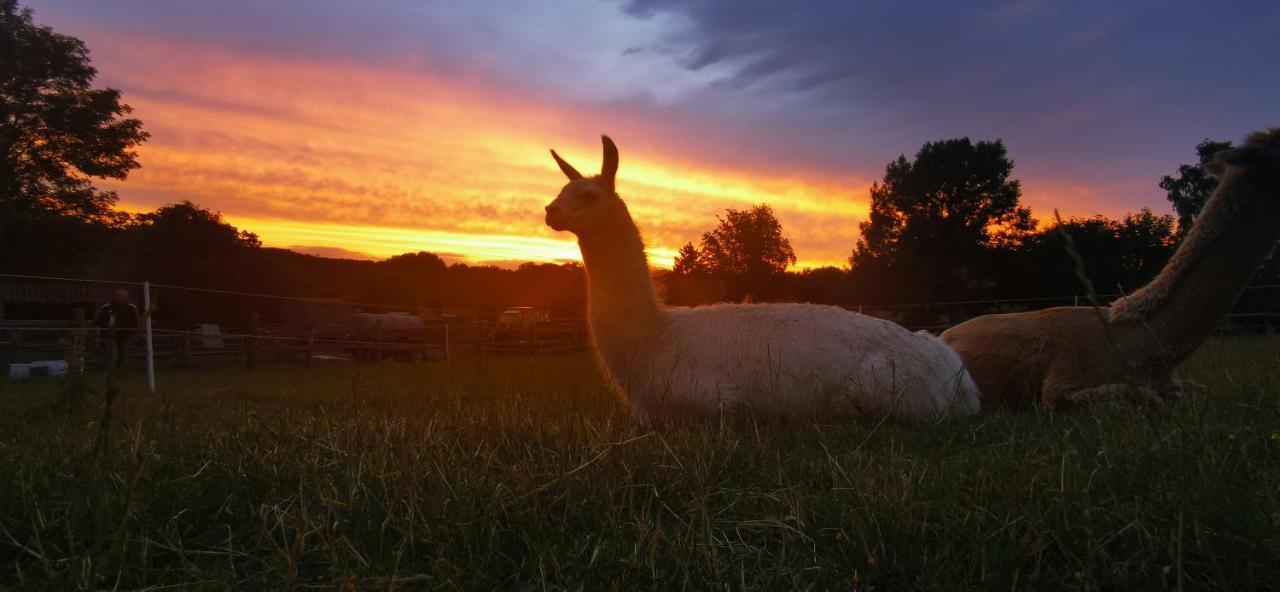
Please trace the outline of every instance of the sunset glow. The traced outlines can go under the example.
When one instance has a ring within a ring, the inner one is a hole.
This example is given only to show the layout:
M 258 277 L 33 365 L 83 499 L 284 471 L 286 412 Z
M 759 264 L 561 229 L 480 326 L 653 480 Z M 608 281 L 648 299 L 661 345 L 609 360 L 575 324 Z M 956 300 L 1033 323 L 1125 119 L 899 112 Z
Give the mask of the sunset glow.
M 863 84 L 837 77 L 850 96 L 835 96 L 822 84 L 793 80 L 809 57 L 785 54 L 795 72 L 763 70 L 750 80 L 751 62 L 720 56 L 711 41 L 689 36 L 707 16 L 594 2 L 575 3 L 572 12 L 521 4 L 505 11 L 437 6 L 417 11 L 389 3 L 367 13 L 331 6 L 295 23 L 288 8 L 272 5 L 229 25 L 248 6 L 160 8 L 129 0 L 110 13 L 54 1 L 34 3 L 37 19 L 86 40 L 103 83 L 120 89 L 152 137 L 140 149 L 141 168 L 124 181 L 105 181 L 129 210 L 145 210 L 185 199 L 218 211 L 271 246 L 360 257 L 384 257 L 408 250 L 427 250 L 468 262 L 562 261 L 579 259 L 573 239 L 542 224 L 542 209 L 564 182 L 546 151 L 553 146 L 584 172 L 599 166 L 599 134 L 608 132 L 622 148 L 619 188 L 646 237 L 654 265 L 669 266 L 675 249 L 713 227 L 723 210 L 767 203 L 775 209 L 803 267 L 845 264 L 868 208 L 868 187 L 898 153 L 912 153 L 925 141 L 962 135 L 1006 138 L 1027 203 L 1043 221 L 1057 208 L 1064 215 L 1122 215 L 1143 206 L 1169 211 L 1154 183 L 1209 130 L 1184 131 L 1175 142 L 1127 134 L 1138 118 L 1112 123 L 1115 109 L 1142 101 L 1142 90 L 1121 82 L 1097 94 L 1111 106 L 1078 97 L 1073 104 L 1052 82 L 1041 83 L 1046 97 L 1038 111 L 1024 111 L 1037 100 L 1024 100 L 1000 112 L 947 115 L 957 103 L 933 91 L 910 91 L 920 80 Z M 1035 14 L 1000 10 L 974 15 L 985 27 L 1008 27 Z M 577 30 L 568 46 L 558 35 Z M 1086 141 L 1078 133 L 1087 128 L 1097 137 Z M 272 19 L 292 24 L 273 29 Z
M 515 235 L 464 233 L 406 228 L 363 226 L 318 222 L 302 222 L 253 218 L 230 217 L 228 221 L 240 227 L 253 229 L 271 238 L 270 246 L 282 246 L 301 252 L 330 256 L 351 256 L 366 255 L 372 258 L 383 258 L 407 252 L 426 251 L 436 253 L 451 262 L 464 261 L 510 266 L 526 261 L 562 263 L 582 261 L 577 246 L 572 240 L 559 237 L 524 237 Z M 651 247 L 648 254 L 652 266 L 669 267 L 676 252 L 662 247 Z M 326 245 L 341 245 L 335 249 L 325 249 Z
M 580 259 L 570 237 L 543 226 L 542 209 L 564 182 L 546 150 L 553 145 L 585 171 L 599 164 L 598 136 L 579 133 L 570 113 L 530 101 L 511 101 L 461 83 L 356 68 L 270 60 L 171 45 L 135 44 L 101 59 L 126 62 L 131 102 L 154 136 L 141 150 L 142 169 L 114 186 L 133 210 L 184 199 L 220 209 L 235 223 L 260 235 L 266 245 L 286 247 L 336 247 L 381 258 L 409 250 L 429 250 L 469 261 L 563 261 Z M 649 239 L 652 263 L 669 267 L 675 248 L 709 228 L 723 209 L 767 202 L 775 206 L 784 223 L 808 228 L 792 238 L 803 255 L 802 265 L 840 264 L 855 234 L 857 217 L 865 211 L 865 183 L 820 178 L 780 178 L 756 171 L 719 170 L 663 159 L 639 147 L 625 151 L 619 188 Z M 195 61 L 199 69 L 179 67 Z

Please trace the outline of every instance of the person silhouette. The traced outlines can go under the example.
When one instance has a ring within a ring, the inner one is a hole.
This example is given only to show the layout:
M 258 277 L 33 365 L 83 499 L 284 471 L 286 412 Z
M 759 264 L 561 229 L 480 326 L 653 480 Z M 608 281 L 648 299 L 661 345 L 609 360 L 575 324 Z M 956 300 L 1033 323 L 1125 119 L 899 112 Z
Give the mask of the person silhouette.
M 137 308 L 129 302 L 129 294 L 126 289 L 117 288 L 111 301 L 99 308 L 94 319 L 94 324 L 98 327 L 105 330 L 112 345 L 113 362 L 112 367 L 116 370 L 121 370 L 125 367 L 129 343 L 136 333 L 139 322 L 139 316 Z

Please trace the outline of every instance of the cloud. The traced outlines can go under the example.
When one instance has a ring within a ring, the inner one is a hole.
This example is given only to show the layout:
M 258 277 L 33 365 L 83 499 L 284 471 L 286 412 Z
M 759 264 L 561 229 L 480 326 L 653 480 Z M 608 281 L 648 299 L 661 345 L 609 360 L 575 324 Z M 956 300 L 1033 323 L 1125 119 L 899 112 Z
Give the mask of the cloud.
M 377 260 L 380 259 L 369 254 L 333 246 L 314 246 L 292 245 L 288 247 L 288 249 L 296 252 L 323 257 L 332 258 L 360 260 Z
M 613 3 L 590 0 L 569 0 L 553 3 L 522 1 L 500 3 L 376 0 L 355 3 L 332 0 L 227 1 L 214 3 L 178 0 L 159 7 L 151 0 L 118 0 L 107 6 L 89 6 L 66 0 L 36 0 L 37 21 L 51 19 L 83 27 L 108 28 L 151 38 L 306 61 L 340 62 L 408 73 L 460 76 L 518 87 L 522 93 L 590 100 L 604 100 L 641 95 L 661 99 L 705 83 L 705 76 L 684 71 L 673 59 L 662 53 L 637 51 L 649 38 L 684 26 L 677 14 L 640 20 L 621 13 Z
M 187 198 L 271 226 L 260 234 L 270 244 L 323 244 L 311 240 L 290 242 L 283 221 L 387 233 L 366 249 L 356 232 L 325 232 L 325 243 L 379 255 L 400 247 L 446 249 L 496 261 L 523 257 L 563 259 L 573 243 L 543 227 L 538 212 L 560 183 L 545 155 L 552 145 L 588 171 L 598 158 L 598 134 L 606 130 L 623 146 L 621 189 L 658 253 L 699 237 L 725 208 L 773 204 L 802 260 L 814 264 L 843 262 L 866 210 L 866 187 L 898 153 L 912 154 L 926 141 L 959 136 L 1006 139 L 1029 202 L 1043 218 L 1054 205 L 1066 215 L 1167 208 L 1155 181 L 1193 157 L 1192 148 L 1203 137 L 1231 139 L 1274 122 L 1280 78 L 1263 76 L 1280 57 L 1272 32 L 1280 26 L 1280 5 L 1247 0 L 1224 12 L 1192 0 L 1060 3 L 1024 0 L 929 4 L 822 2 L 796 5 L 758 0 L 468 3 L 371 1 L 181 2 L 33 0 L 37 20 L 87 40 L 102 82 L 120 87 L 154 136 L 142 149 L 143 168 L 124 183 L 107 184 L 142 208 Z M 537 245 L 491 237 L 531 237 Z
M 630 0 L 625 10 L 641 19 L 678 13 L 692 25 L 667 35 L 660 45 L 679 49 L 683 64 L 693 72 L 716 68 L 727 72 L 712 97 L 720 110 L 733 112 L 749 101 L 785 126 L 806 131 L 810 147 L 822 150 L 842 149 L 855 167 L 883 161 L 899 152 L 909 153 L 925 141 L 952 136 L 1002 137 L 1021 148 L 1013 155 L 1039 175 L 1051 167 L 1063 175 L 1062 153 L 1079 155 L 1067 172 L 1105 185 L 1171 168 L 1201 136 L 1236 138 L 1248 130 L 1275 122 L 1272 107 L 1280 97 L 1280 78 L 1258 79 L 1280 56 L 1273 32 L 1280 21 L 1280 4 L 1251 1 L 1222 14 L 1221 8 L 1191 1 L 1082 2 L 1052 3 L 1030 0 L 919 4 L 830 2 L 806 3 L 803 8 L 783 2 L 723 0 L 691 3 L 668 0 Z M 778 125 L 764 123 L 770 134 Z
M 545 151 L 552 144 L 587 171 L 599 164 L 599 135 L 581 131 L 582 113 L 561 104 L 516 96 L 503 89 L 465 81 L 363 67 L 250 54 L 137 38 L 128 44 L 112 43 L 100 60 L 130 92 L 125 96 L 153 136 L 140 150 L 141 168 L 123 182 L 109 181 L 103 185 L 119 190 L 131 207 L 143 209 L 187 199 L 241 219 L 269 245 L 326 244 L 381 257 L 407 250 L 460 251 L 474 260 L 534 259 L 556 261 L 577 257 L 574 244 L 542 224 L 542 208 L 564 183 Z M 856 234 L 856 216 L 865 211 L 859 193 L 866 183 L 798 171 L 760 170 L 742 163 L 710 164 L 653 150 L 653 146 L 681 145 L 680 131 L 631 113 L 600 109 L 585 117 L 616 122 L 624 156 L 620 187 L 645 231 L 657 263 L 668 266 L 675 247 L 701 235 L 725 208 L 772 202 L 783 221 L 805 220 L 808 233 L 792 238 L 805 263 L 839 261 Z M 317 228 L 360 227 L 384 237 L 371 244 L 346 231 L 307 238 L 281 221 L 305 222 Z M 539 238 L 541 244 L 503 239 L 499 236 Z

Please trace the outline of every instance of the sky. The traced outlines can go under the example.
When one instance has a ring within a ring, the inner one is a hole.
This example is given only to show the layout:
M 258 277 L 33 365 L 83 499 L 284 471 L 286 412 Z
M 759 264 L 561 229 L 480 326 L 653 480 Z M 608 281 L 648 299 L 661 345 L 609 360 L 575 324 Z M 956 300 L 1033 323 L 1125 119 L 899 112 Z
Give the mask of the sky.
M 30 0 L 36 21 L 86 41 L 101 84 L 121 89 L 152 138 L 138 150 L 142 167 L 124 181 L 99 184 L 118 191 L 125 209 L 145 210 L 186 199 L 221 212 L 236 226 L 258 233 L 264 244 L 329 255 L 371 259 L 422 249 L 471 263 L 580 260 L 573 238 L 543 225 L 543 210 L 565 181 L 547 152 L 554 147 L 581 171 L 598 170 L 601 133 L 609 134 L 621 148 L 618 188 L 646 238 L 652 264 L 669 267 L 675 250 L 715 226 L 717 213 L 760 203 L 772 205 L 803 266 L 844 265 L 868 209 L 868 187 L 899 154 L 913 155 L 924 142 L 962 136 L 1005 140 L 1034 215 L 1120 215 L 1143 208 L 1171 212 L 1157 181 L 1194 157 L 1194 146 L 1204 138 L 1238 140 L 1250 131 L 1280 124 L 1280 2 L 1131 0 L 1124 2 L 1021 0 L 951 2 L 593 1 L 225 0 L 219 2 Z

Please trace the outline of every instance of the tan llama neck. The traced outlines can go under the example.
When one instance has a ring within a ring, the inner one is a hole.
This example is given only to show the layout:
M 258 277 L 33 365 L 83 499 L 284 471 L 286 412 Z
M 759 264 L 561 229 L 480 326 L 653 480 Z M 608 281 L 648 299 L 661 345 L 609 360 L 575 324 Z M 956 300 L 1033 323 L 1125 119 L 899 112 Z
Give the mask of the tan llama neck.
M 588 277 L 590 318 L 594 333 L 597 326 L 606 325 L 620 329 L 653 327 L 661 320 L 662 312 L 647 264 L 643 241 L 634 223 L 624 209 L 623 215 L 607 228 L 598 228 L 589 235 L 578 237 Z
M 1207 203 L 1191 230 L 1162 272 L 1148 285 L 1115 303 L 1111 308 L 1111 318 L 1117 325 L 1132 324 L 1131 330 L 1147 334 L 1159 341 L 1158 348 L 1176 365 L 1212 333 L 1225 317 L 1260 265 L 1271 252 L 1280 236 L 1280 213 L 1274 203 L 1277 199 L 1274 185 L 1262 182 L 1246 170 L 1230 170 Z

